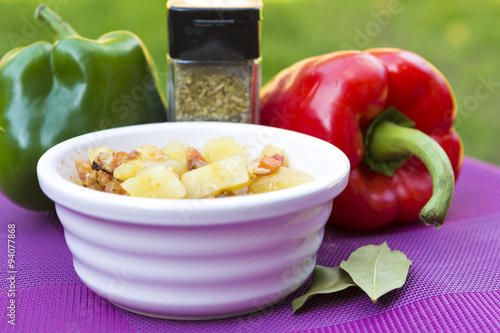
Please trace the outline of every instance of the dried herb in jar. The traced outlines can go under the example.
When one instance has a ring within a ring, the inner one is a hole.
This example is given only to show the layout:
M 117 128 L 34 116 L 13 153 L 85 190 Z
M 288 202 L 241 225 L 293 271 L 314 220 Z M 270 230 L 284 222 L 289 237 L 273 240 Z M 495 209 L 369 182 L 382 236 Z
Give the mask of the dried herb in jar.
M 168 59 L 169 67 L 167 92 L 168 98 L 168 121 L 219 121 L 252 123 L 257 122 L 258 100 L 260 84 L 260 25 L 262 4 L 261 0 L 217 1 L 185 0 L 171 0 L 167 3 L 168 9 L 169 49 Z
M 176 121 L 214 120 L 247 123 L 251 122 L 251 111 L 255 106 L 256 101 L 253 89 L 255 64 L 252 60 L 242 60 L 242 61 L 220 64 L 216 63 L 206 64 L 179 63 L 174 68 L 174 79 L 175 91 L 172 97 L 175 103 Z

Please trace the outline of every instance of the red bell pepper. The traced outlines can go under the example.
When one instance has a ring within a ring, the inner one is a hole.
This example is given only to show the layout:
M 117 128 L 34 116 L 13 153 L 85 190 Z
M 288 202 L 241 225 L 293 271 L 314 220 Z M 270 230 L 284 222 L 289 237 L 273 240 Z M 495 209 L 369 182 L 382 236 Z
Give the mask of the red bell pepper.
M 393 221 L 402 222 L 412 222 L 419 219 L 438 228 L 443 224 L 450 206 L 455 182 L 459 174 L 463 159 L 463 148 L 460 138 L 453 128 L 453 123 L 456 116 L 456 104 L 452 89 L 443 75 L 421 56 L 405 50 L 383 48 L 364 51 L 342 51 L 305 59 L 282 71 L 261 90 L 260 123 L 302 132 L 330 142 L 343 151 L 350 160 L 351 169 L 348 187 L 335 199 L 329 223 L 357 230 L 369 230 L 384 226 Z

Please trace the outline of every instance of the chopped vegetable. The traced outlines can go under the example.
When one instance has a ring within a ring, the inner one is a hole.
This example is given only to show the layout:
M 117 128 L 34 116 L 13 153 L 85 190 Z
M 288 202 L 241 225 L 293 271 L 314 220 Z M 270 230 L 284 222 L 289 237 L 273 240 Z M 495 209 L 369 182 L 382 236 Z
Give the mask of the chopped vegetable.
M 145 168 L 136 173 L 134 177 L 130 178 L 123 182 L 122 187 L 129 195 L 150 198 L 169 198 L 176 199 L 183 198 L 187 192 L 181 183 L 177 174 L 170 169 L 164 166 L 154 166 L 152 167 Z
M 208 162 L 216 162 L 232 156 L 240 155 L 244 154 L 248 154 L 247 150 L 242 146 L 237 143 L 231 136 L 226 136 L 221 138 L 213 139 L 209 140 L 204 146 L 204 156 Z
M 276 169 L 282 165 L 283 158 L 278 158 L 270 157 L 266 155 L 264 155 L 260 161 L 258 167 L 261 168 L 267 169 L 271 172 L 275 171 Z M 274 155 L 277 156 L 282 156 L 280 155 Z
M 218 162 L 209 164 L 205 166 L 191 171 L 181 176 L 181 181 L 186 189 L 186 198 L 199 198 L 211 195 L 217 195 L 225 191 L 234 191 L 249 185 L 250 181 L 248 170 L 248 163 L 245 155 L 239 155 L 227 158 Z
M 75 164 L 82 186 L 96 190 L 125 195 L 154 198 L 216 198 L 275 191 L 299 185 L 315 179 L 304 172 L 287 167 L 286 151 L 275 146 L 266 146 L 256 160 L 250 160 L 248 151 L 230 136 L 209 140 L 205 145 L 204 154 L 195 148 L 176 141 L 169 143 L 162 148 L 147 144 L 137 147 L 128 153 L 117 151 L 105 146 L 90 149 L 87 154 L 90 160 L 78 159 Z
M 304 172 L 298 170 L 292 169 L 285 167 L 280 167 L 279 169 L 272 173 L 266 175 L 258 176 L 253 180 L 250 186 L 250 192 L 257 194 L 258 193 L 262 193 L 280 190 L 300 185 L 308 182 L 313 180 L 313 177 Z

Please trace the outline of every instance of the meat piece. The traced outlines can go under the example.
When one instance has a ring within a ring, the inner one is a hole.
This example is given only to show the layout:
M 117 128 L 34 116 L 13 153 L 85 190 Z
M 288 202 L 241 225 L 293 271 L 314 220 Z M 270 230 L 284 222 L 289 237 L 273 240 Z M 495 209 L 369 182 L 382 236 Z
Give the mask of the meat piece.
M 134 160 L 139 158 L 141 154 L 141 153 L 136 150 L 132 150 L 128 155 L 125 160 Z
M 280 162 L 281 162 L 282 165 L 284 162 L 285 157 L 284 156 L 279 154 L 276 154 L 272 156 L 272 158 Z
M 82 186 L 97 190 L 102 191 L 102 188 L 98 182 L 97 177 L 97 171 L 93 170 L 91 165 L 89 161 L 86 161 L 80 158 L 76 160 L 75 165 L 77 170 L 78 176 L 81 182 Z
M 84 183 L 86 178 L 88 174 L 92 173 L 92 167 L 88 160 L 87 161 L 80 158 L 78 158 L 75 162 L 75 166 L 77 170 L 78 176 L 81 182 Z
M 122 189 L 120 185 L 122 181 L 116 178 L 104 170 L 95 170 L 91 164 L 91 163 L 80 158 L 75 161 L 75 166 L 77 170 L 79 179 L 80 179 L 82 186 L 96 190 L 106 192 L 120 194 L 126 194 L 126 191 Z M 118 155 L 118 158 L 122 158 L 122 156 Z
M 92 164 L 92 169 L 96 171 L 102 170 L 112 175 L 114 171 L 125 159 L 129 158 L 129 154 L 122 152 L 116 152 L 106 151 L 100 153 L 95 159 Z
M 186 152 L 187 155 L 186 160 L 186 164 L 188 171 L 194 170 L 204 166 L 208 164 L 208 163 L 200 153 L 198 150 L 193 147 L 189 147 Z
M 270 157 L 266 155 L 264 155 L 260 161 L 258 168 L 259 167 L 260 168 L 269 169 L 271 172 L 275 170 L 282 165 L 282 160 L 275 159 L 274 157 Z
M 253 171 L 255 175 L 265 175 L 275 171 L 281 166 L 282 166 L 284 160 L 284 156 L 277 154 L 276 154 L 272 157 L 265 155 L 260 160 L 259 164 Z

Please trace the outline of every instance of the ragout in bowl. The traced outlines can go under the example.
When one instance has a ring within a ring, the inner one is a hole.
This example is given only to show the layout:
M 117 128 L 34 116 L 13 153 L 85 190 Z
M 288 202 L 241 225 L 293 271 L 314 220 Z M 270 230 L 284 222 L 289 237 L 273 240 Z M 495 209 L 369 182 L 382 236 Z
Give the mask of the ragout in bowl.
M 329 143 L 300 133 L 258 125 L 210 122 L 177 122 L 124 127 L 87 134 L 68 140 L 53 147 L 40 158 L 37 170 L 40 185 L 45 194 L 55 202 L 58 216 L 64 228 L 65 238 L 73 257 L 74 268 L 84 283 L 97 294 L 119 306 L 134 312 L 155 317 L 178 319 L 210 319 L 228 317 L 261 309 L 285 297 L 302 285 L 311 273 L 316 261 L 316 254 L 323 238 L 325 224 L 331 212 L 332 200 L 346 187 L 349 170 L 349 160 L 341 151 Z M 216 199 L 166 199 L 125 196 L 96 191 L 79 185 L 75 162 L 79 158 L 87 158 L 88 149 L 104 146 L 123 151 L 130 151 L 142 144 L 162 146 L 171 141 L 183 142 L 193 146 L 201 146 L 210 139 L 230 135 L 255 158 L 265 146 L 274 145 L 286 149 L 289 166 L 313 176 L 314 180 L 301 185 L 273 192 Z

